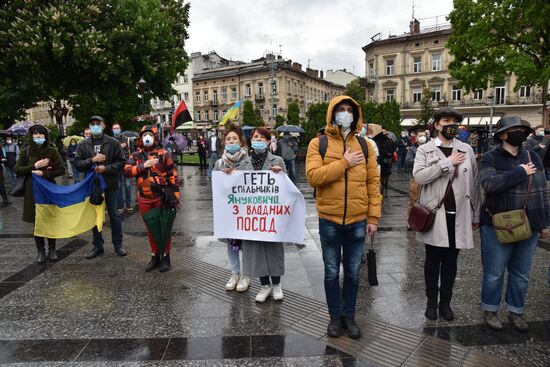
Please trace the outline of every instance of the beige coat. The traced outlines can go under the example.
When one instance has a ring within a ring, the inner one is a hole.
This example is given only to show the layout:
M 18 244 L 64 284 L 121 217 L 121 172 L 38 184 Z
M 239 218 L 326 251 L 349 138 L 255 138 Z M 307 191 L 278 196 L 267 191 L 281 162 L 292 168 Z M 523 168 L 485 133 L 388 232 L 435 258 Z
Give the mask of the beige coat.
M 444 196 L 449 181 L 454 174 L 455 168 L 460 170 L 452 185 L 456 203 L 456 223 L 455 227 L 456 239 L 456 248 L 461 249 L 473 248 L 473 236 L 472 223 L 479 223 L 480 207 L 481 198 L 477 164 L 473 150 L 470 146 L 454 138 L 453 145 L 453 153 L 459 150 L 466 153 L 466 161 L 457 167 L 454 167 L 450 161 L 435 144 L 435 140 L 432 140 L 418 148 L 414 165 L 413 176 L 415 180 L 422 188 L 420 203 L 431 209 L 436 207 Z M 436 213 L 434 225 L 431 230 L 425 233 L 417 233 L 417 241 L 440 247 L 449 247 L 444 204 Z

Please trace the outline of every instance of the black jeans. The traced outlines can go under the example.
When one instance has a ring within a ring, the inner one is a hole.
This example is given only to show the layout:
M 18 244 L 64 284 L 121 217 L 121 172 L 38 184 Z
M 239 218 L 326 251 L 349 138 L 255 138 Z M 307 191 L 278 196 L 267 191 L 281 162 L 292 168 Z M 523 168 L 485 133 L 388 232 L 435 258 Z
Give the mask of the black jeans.
M 37 249 L 41 250 L 45 249 L 45 237 L 40 237 L 34 236 L 35 242 Z M 48 246 L 51 247 L 55 248 L 56 244 L 56 239 L 48 238 Z
M 261 285 L 271 285 L 269 284 L 276 285 L 280 283 L 281 276 L 270 276 L 272 277 L 267 276 L 259 277 Z M 270 283 L 270 279 L 271 277 L 271 281 Z
M 425 244 L 426 254 L 424 268 L 424 272 L 426 287 L 426 294 L 429 299 L 437 301 L 439 280 L 441 279 L 441 285 L 439 289 L 440 297 L 440 302 L 445 303 L 450 303 L 452 296 L 452 292 L 457 272 L 457 260 L 459 252 L 456 248 L 455 235 L 455 214 L 446 214 L 447 230 L 449 241 L 449 247 L 439 247 Z

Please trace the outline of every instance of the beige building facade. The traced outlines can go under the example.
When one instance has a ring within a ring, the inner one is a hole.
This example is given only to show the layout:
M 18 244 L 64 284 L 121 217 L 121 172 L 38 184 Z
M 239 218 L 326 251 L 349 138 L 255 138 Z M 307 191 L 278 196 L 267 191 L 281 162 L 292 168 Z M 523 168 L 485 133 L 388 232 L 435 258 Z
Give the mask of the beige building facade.
M 367 89 L 366 93 L 367 99 L 380 102 L 394 100 L 401 106 L 402 126 L 414 125 L 419 114 L 423 87 L 427 85 L 431 90 L 434 108 L 442 106 L 453 106 L 465 115 L 464 125 L 488 126 L 490 122 L 491 109 L 493 105 L 493 125 L 504 115 L 516 115 L 528 121 L 534 126 L 542 123 L 542 88 L 538 87 L 518 85 L 515 75 L 508 76 L 503 83 L 492 88 L 480 89 L 467 94 L 464 89 L 458 88 L 458 81 L 450 75 L 448 66 L 453 57 L 445 46 L 452 30 L 449 24 L 424 29 L 420 29 L 419 21 L 413 20 L 410 26 L 410 32 L 404 35 L 375 40 L 364 47 L 366 68 Z

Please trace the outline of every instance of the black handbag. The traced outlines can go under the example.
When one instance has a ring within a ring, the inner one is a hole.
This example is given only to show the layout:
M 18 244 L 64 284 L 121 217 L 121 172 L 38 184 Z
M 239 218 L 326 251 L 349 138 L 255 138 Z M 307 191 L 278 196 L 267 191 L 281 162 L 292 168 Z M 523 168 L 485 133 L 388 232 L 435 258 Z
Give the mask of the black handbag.
M 96 177 L 94 177 L 94 184 L 91 195 L 90 196 L 90 203 L 93 205 L 100 205 L 103 203 L 104 199 L 103 195 L 103 191 L 101 187 L 101 183 L 99 178 L 100 177 L 96 175 Z
M 8 191 L 8 194 L 15 197 L 24 197 L 25 193 L 25 186 L 27 177 L 26 175 L 24 176 L 18 176 L 15 181 L 10 187 Z M 26 154 L 26 161 L 28 161 L 24 164 L 28 164 L 29 157 L 30 153 L 30 149 L 28 148 L 27 147 Z

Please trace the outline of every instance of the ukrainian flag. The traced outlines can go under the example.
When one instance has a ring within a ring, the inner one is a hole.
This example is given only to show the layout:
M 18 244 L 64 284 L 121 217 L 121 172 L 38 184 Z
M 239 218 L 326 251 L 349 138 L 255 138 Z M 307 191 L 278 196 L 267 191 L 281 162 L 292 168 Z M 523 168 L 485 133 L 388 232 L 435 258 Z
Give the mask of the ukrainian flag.
M 243 100 L 240 100 L 234 104 L 226 113 L 223 117 L 219 124 L 219 126 L 224 126 L 228 120 L 233 120 L 237 117 L 242 101 Z
M 89 172 L 83 181 L 73 185 L 63 186 L 57 185 L 37 175 L 32 175 L 36 214 L 34 233 L 35 236 L 51 238 L 68 238 L 78 235 L 91 229 L 96 225 L 101 232 L 105 216 L 105 202 L 100 205 L 93 205 L 89 202 L 94 186 L 95 173 Z M 105 182 L 102 176 L 98 175 L 103 191 L 105 188 Z

